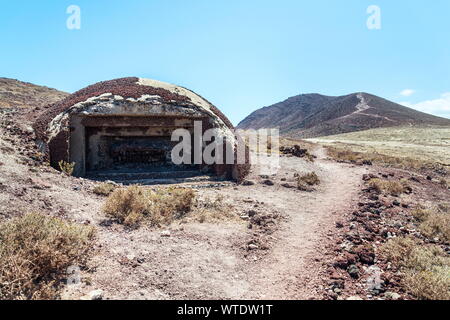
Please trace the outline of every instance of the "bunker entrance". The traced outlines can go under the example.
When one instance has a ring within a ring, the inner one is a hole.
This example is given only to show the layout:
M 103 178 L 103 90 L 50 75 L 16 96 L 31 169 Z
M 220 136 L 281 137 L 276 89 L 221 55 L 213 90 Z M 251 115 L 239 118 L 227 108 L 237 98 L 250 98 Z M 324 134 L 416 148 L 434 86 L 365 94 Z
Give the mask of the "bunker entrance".
M 177 129 L 182 128 L 190 131 L 193 139 L 193 124 L 195 119 L 135 117 L 72 117 L 73 129 L 71 135 L 71 158 L 73 162 L 84 164 L 84 176 L 92 179 L 101 181 L 110 180 L 123 183 L 153 184 L 151 180 L 156 183 L 162 183 L 182 182 L 187 179 L 212 176 L 216 175 L 214 166 L 208 166 L 204 164 L 186 164 L 176 165 L 172 160 L 172 150 L 181 141 L 171 141 L 172 132 Z M 80 138 L 79 132 L 84 132 L 84 138 Z
M 108 152 L 108 157 L 112 158 L 113 165 L 119 166 L 138 165 L 145 165 L 150 164 L 166 166 L 170 163 L 170 148 L 171 142 L 169 137 L 120 137 L 104 137 L 109 145 Z
M 173 170 L 176 166 L 172 164 L 171 153 L 173 143 L 169 137 L 116 136 L 101 136 L 100 139 L 89 139 L 88 158 L 88 171 L 103 170 L 156 170 L 157 168 L 164 169 L 164 168 Z M 97 150 L 97 155 L 91 153 L 95 150 Z M 98 146 L 94 145 L 98 142 Z

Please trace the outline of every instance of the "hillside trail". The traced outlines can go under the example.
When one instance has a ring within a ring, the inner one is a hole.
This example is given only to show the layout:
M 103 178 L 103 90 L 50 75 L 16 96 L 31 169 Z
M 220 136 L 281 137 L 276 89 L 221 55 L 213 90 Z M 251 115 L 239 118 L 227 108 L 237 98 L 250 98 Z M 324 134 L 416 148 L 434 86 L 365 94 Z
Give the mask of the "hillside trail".
M 367 103 L 366 99 L 363 94 L 359 93 L 358 95 L 357 93 L 357 97 L 360 101 L 361 102 L 359 104 L 355 106 L 356 110 L 354 112 L 339 118 L 337 119 L 341 119 L 348 118 L 355 115 L 362 115 L 370 117 L 381 118 L 391 122 L 397 122 L 385 116 L 381 116 L 376 114 L 368 113 L 364 112 L 371 109 L 371 106 Z
M 311 168 L 317 170 L 321 180 L 321 186 L 317 192 L 296 194 L 293 198 L 292 194 L 280 192 L 274 194 L 266 193 L 255 193 L 255 197 L 260 199 L 284 212 L 287 216 L 289 221 L 283 226 L 277 235 L 278 240 L 269 256 L 250 269 L 248 279 L 250 288 L 242 297 L 247 299 L 302 299 L 317 298 L 322 292 L 318 284 L 320 280 L 319 270 L 321 263 L 320 259 L 322 252 L 323 244 L 331 240 L 329 233 L 344 212 L 357 202 L 360 188 L 361 176 L 367 169 L 334 162 L 325 159 L 326 153 L 322 147 L 315 152 L 318 158 Z M 282 166 L 287 169 L 297 170 L 300 163 L 297 159 L 289 158 Z

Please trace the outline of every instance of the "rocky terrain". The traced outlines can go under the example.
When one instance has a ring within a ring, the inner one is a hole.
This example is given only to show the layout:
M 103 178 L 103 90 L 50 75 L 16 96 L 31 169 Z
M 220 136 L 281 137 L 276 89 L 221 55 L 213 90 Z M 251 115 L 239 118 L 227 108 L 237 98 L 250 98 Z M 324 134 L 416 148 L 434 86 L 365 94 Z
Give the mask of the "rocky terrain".
M 92 227 L 95 231 L 88 261 L 77 270 L 80 281 L 71 284 L 69 270 L 57 270 L 63 277 L 55 279 L 59 298 L 66 299 L 315 299 L 358 300 L 446 299 L 450 267 L 448 255 L 450 242 L 448 202 L 450 192 L 446 179 L 449 173 L 446 167 L 400 168 L 394 163 L 378 162 L 378 158 L 365 158 L 363 154 L 354 155 L 348 151 L 342 154 L 317 144 L 283 139 L 279 171 L 272 175 L 261 174 L 264 161 L 253 166 L 250 174 L 242 184 L 231 182 L 204 182 L 180 184 L 175 187 L 194 190 L 195 202 L 191 211 L 169 223 L 131 228 L 105 214 L 104 206 L 110 192 L 98 193 L 101 183 L 64 174 L 50 167 L 35 146 L 30 113 L 18 107 L 0 108 L 0 233 L 4 224 L 28 213 L 37 213 L 79 226 Z M 402 252 L 408 252 L 415 262 L 401 263 Z M 168 193 L 174 186 L 151 186 Z M 396 241 L 404 241 L 410 246 L 396 247 Z M 124 189 L 121 185 L 113 184 L 113 188 Z M 0 282 L 5 274 L 0 271 Z
M 292 97 L 282 102 L 255 111 L 238 124 L 239 129 L 279 128 L 282 135 L 295 138 L 311 138 L 383 127 L 436 125 L 449 126 L 450 120 L 423 113 L 400 105 L 367 93 L 356 93 L 338 97 L 326 96 L 318 94 L 306 94 Z
M 68 93 L 63 92 L 50 88 L 7 78 L 0 78 L 0 108 L 41 108 L 58 101 L 68 96 Z
M 0 185 L 1 190 L 0 203 L 1 221 L 6 221 L 29 212 L 36 212 L 84 225 L 94 226 L 96 230 L 95 252 L 86 270 L 82 272 L 82 283 L 76 286 L 67 286 L 62 293 L 63 298 L 78 299 L 86 297 L 91 292 L 101 290 L 103 299 L 227 299 L 312 298 L 322 296 L 316 275 L 322 264 L 316 257 L 320 254 L 322 237 L 326 237 L 326 230 L 334 226 L 334 219 L 352 200 L 358 189 L 360 174 L 350 171 L 349 166 L 323 160 L 313 164 L 306 159 L 288 156 L 282 158 L 282 168 L 276 176 L 260 176 L 258 167 L 254 167 L 252 173 L 242 185 L 231 183 L 203 183 L 182 185 L 196 191 L 199 201 L 208 203 L 222 197 L 220 207 L 226 208 L 226 212 L 219 213 L 219 219 L 202 221 L 195 216 L 189 216 L 185 219 L 160 228 L 144 227 L 132 230 L 110 221 L 101 210 L 106 198 L 93 193 L 97 182 L 67 176 L 49 167 L 39 159 L 29 160 L 29 152 L 34 146 L 26 140 L 33 135 L 19 124 L 10 121 L 16 118 L 8 113 L 1 113 L 1 121 L 7 121 L 10 125 L 1 128 Z M 306 192 L 296 189 L 296 175 L 308 173 L 314 171 L 323 181 L 317 189 Z M 332 179 L 332 172 L 347 180 L 342 192 L 336 192 L 339 182 Z M 305 268 L 314 264 L 318 269 Z

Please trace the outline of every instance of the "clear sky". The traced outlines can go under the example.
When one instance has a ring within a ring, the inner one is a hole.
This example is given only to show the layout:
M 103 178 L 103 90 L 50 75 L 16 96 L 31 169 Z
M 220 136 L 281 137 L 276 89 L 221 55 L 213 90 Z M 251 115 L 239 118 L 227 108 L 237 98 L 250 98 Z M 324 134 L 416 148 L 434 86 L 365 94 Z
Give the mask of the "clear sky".
M 315 92 L 330 95 L 340 95 L 362 91 L 372 93 L 415 108 L 450 118 L 450 0 L 309 0 L 78 0 L 12 1 L 0 0 L 0 76 L 13 78 L 72 92 L 98 81 L 127 76 L 147 77 L 188 87 L 205 97 L 217 106 L 236 124 L 252 111 L 298 94 Z M 69 5 L 77 5 L 81 10 L 81 29 L 69 30 L 65 24 L 70 15 L 65 11 Z M 381 8 L 381 29 L 369 29 L 366 22 L 371 15 L 366 12 L 370 4 Z

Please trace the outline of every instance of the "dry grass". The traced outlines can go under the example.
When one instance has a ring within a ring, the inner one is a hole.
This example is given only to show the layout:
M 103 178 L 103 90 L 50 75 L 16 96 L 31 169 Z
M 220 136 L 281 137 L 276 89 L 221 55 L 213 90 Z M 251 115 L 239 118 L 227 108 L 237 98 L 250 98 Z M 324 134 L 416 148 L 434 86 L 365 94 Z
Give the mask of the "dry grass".
M 316 173 L 312 172 L 304 175 L 298 175 L 297 178 L 297 186 L 299 190 L 310 190 L 310 188 L 316 185 L 320 185 L 320 180 Z
M 201 223 L 212 223 L 226 220 L 231 221 L 240 219 L 238 215 L 234 212 L 232 206 L 224 202 L 224 197 L 218 194 L 214 200 L 208 198 L 197 202 L 196 206 L 189 218 L 191 220 L 197 221 Z
M 443 204 L 440 204 L 434 208 L 430 209 L 426 209 L 422 207 L 416 208 L 412 213 L 415 218 L 420 222 L 419 227 L 420 232 L 426 237 L 432 239 L 438 238 L 440 241 L 450 242 L 450 206 L 447 202 Z
M 175 220 L 183 217 L 191 210 L 195 200 L 196 195 L 192 189 L 174 188 L 163 188 L 155 190 L 137 186 L 130 186 L 132 187 L 116 189 L 108 198 L 103 208 L 105 214 L 130 227 L 137 227 L 144 221 L 152 225 L 166 225 L 171 223 Z
M 406 180 L 397 181 L 393 181 L 375 178 L 376 179 L 372 179 L 368 182 L 369 187 L 373 189 L 379 193 L 388 194 L 394 196 L 398 196 L 408 191 L 409 190 L 409 186 Z
M 425 246 L 410 238 L 395 238 L 386 243 L 381 249 L 381 254 L 398 268 L 402 276 L 402 284 L 407 291 L 419 299 L 430 300 L 450 300 L 450 258 L 440 247 L 435 245 Z
M 330 146 L 330 153 L 333 153 L 333 148 L 339 152 L 345 151 L 354 152 L 359 159 L 365 158 L 373 161 L 381 165 L 393 166 L 405 169 L 430 169 L 436 171 L 450 173 L 450 127 L 411 127 L 381 128 L 313 139 L 311 141 Z M 342 154 L 340 156 L 345 157 L 349 155 Z M 356 155 L 350 155 L 352 158 Z
M 64 173 L 69 176 L 72 176 L 75 167 L 75 163 L 69 163 L 62 160 L 58 162 L 60 169 L 63 173 Z
M 112 183 L 108 183 L 106 182 L 95 186 L 93 190 L 94 193 L 98 195 L 105 196 L 109 196 L 112 192 L 118 188 L 118 186 Z
M 58 292 L 61 282 L 66 276 L 67 267 L 74 265 L 81 266 L 85 263 L 92 245 L 94 234 L 94 228 L 68 223 L 60 219 L 37 214 L 29 214 L 0 224 L 0 299 L 53 299 L 58 298 Z
M 431 170 L 445 175 L 450 174 L 450 167 L 440 163 L 413 158 L 405 156 L 391 156 L 375 152 L 357 152 L 352 150 L 348 147 L 327 146 L 327 152 L 328 156 L 338 161 L 342 161 L 360 164 L 367 161 L 383 166 L 404 169 L 427 170 Z

